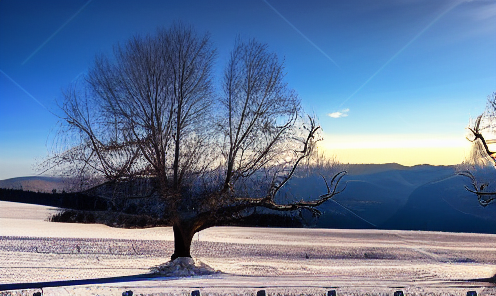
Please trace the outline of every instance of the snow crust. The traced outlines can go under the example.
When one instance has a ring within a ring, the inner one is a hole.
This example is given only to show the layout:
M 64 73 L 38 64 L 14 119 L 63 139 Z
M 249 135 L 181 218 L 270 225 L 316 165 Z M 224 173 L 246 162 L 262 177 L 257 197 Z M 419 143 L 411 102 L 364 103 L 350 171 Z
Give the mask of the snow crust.
M 100 225 L 53 223 L 44 220 L 57 209 L 40 206 L 0 202 L 0 284 L 116 277 L 159 272 L 160 276 L 141 281 L 48 288 L 43 289 L 44 295 L 121 295 L 125 291 L 132 290 L 135 295 L 189 295 L 194 290 L 200 290 L 203 295 L 254 295 L 259 289 L 265 289 L 269 295 L 323 295 L 333 288 L 341 295 L 393 295 L 394 291 L 401 290 L 407 295 L 465 295 L 470 290 L 477 291 L 478 295 L 496 295 L 496 288 L 490 284 L 465 281 L 469 279 L 492 277 L 496 272 L 496 235 L 406 231 L 265 228 L 214 227 L 203 231 L 194 237 L 191 258 L 165 263 L 173 252 L 173 233 L 171 228 L 121 229 Z M 32 295 L 40 289 L 0 292 L 0 295 Z

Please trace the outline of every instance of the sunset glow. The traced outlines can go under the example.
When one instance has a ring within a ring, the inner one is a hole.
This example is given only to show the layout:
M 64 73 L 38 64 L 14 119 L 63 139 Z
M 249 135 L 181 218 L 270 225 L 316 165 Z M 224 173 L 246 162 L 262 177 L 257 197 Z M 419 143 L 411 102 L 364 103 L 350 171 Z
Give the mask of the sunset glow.
M 458 138 L 437 138 L 424 135 L 363 135 L 356 137 L 332 135 L 327 135 L 319 146 L 329 155 L 335 156 L 337 160 L 343 163 L 397 163 L 409 166 L 420 164 L 443 165 L 453 165 L 461 163 L 468 155 L 471 148 L 470 143 L 462 137 Z

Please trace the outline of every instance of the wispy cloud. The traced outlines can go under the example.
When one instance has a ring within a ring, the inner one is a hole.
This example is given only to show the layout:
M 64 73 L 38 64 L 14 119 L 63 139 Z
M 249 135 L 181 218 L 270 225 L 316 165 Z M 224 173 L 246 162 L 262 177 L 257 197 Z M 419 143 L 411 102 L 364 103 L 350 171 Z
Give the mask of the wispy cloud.
M 458 2 L 452 2 L 454 3 L 441 13 L 419 32 L 407 43 L 399 50 L 387 61 L 374 73 L 357 89 L 338 106 L 340 107 L 342 106 L 357 93 L 366 85 L 377 75 L 404 51 L 430 28 L 437 22 L 445 15 L 453 9 L 462 3 L 464 1 Z
M 348 115 L 348 111 L 349 113 L 350 109 L 345 109 L 337 112 L 329 113 L 328 116 L 332 118 L 338 118 L 347 117 Z
M 48 110 L 44 104 L 43 104 L 32 95 L 25 89 L 14 80 L 8 75 L 3 71 L 1 69 L 0 72 L 1 73 L 7 78 L 15 85 L 31 98 L 42 107 L 48 111 Z
M 266 0 L 263 1 L 281 18 L 287 23 L 298 33 L 315 48 L 321 53 L 330 61 L 338 67 L 340 66 L 328 55 L 318 46 L 304 34 L 286 18 L 274 7 Z
M 22 62 L 22 66 L 26 63 L 37 53 L 53 38 L 68 24 L 80 13 L 84 10 L 84 8 L 93 0 L 90 0 L 87 2 L 73 15 L 63 24 L 49 37 L 33 52 Z
M 477 1 L 473 0 L 471 1 L 465 1 L 468 2 L 475 2 L 474 5 L 469 6 L 464 12 L 465 13 L 469 16 L 478 21 L 490 19 L 496 17 L 496 2 L 492 1 Z

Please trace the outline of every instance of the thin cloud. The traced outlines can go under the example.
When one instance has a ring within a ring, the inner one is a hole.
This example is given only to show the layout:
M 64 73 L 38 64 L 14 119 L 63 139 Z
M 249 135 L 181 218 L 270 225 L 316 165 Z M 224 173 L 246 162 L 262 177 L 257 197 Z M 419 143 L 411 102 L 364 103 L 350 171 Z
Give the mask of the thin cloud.
M 37 53 L 53 38 L 68 24 L 79 14 L 84 10 L 84 8 L 93 0 L 90 0 L 87 2 L 73 15 L 63 24 L 49 37 L 33 52 L 22 62 L 22 66 L 26 63 Z
M 445 15 L 463 2 L 456 2 L 452 5 L 442 12 L 435 18 L 425 27 L 418 33 L 407 43 L 398 51 L 373 74 L 357 89 L 338 106 L 340 107 L 342 106 L 357 93 L 366 85 L 377 75 L 387 66 L 395 59 L 405 50 L 421 36 L 431 27 Z
M 329 113 L 328 116 L 332 118 L 338 118 L 347 117 L 348 115 L 348 111 L 349 113 L 350 109 L 345 109 L 337 112 Z
M 20 89 L 37 103 L 42 107 L 48 111 L 48 110 L 44 104 L 43 104 L 32 95 L 25 89 L 14 80 L 8 75 L 3 71 L 1 69 L 0 72 L 1 73 L 7 78 Z
M 318 46 L 312 41 L 295 26 L 286 18 L 274 7 L 266 0 L 263 0 L 266 4 L 268 6 L 281 18 L 287 23 L 298 33 L 306 40 L 315 48 L 321 53 L 330 61 L 338 67 L 340 66 L 328 55 Z

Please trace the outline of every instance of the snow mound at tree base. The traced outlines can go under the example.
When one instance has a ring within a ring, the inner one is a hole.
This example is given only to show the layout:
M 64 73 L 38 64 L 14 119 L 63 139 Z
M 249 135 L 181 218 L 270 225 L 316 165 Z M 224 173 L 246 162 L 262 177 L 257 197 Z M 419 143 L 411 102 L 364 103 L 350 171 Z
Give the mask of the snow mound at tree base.
M 151 273 L 159 275 L 177 277 L 193 276 L 204 275 L 208 275 L 222 273 L 213 269 L 213 268 L 202 262 L 189 257 L 179 257 L 174 260 L 167 262 L 151 268 Z

